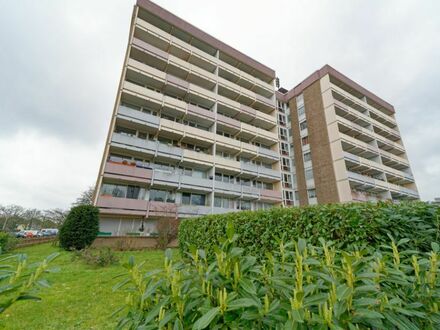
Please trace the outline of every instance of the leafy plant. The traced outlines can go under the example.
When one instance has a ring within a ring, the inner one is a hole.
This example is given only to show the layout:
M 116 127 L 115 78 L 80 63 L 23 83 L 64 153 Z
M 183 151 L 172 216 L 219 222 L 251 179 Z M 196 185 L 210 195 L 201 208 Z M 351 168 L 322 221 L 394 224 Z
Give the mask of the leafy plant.
M 436 205 L 420 202 L 395 204 L 391 203 L 353 203 L 320 205 L 290 208 L 278 208 L 262 211 L 249 211 L 205 216 L 197 218 L 182 220 L 179 227 L 179 245 L 182 253 L 189 252 L 188 247 L 193 245 L 203 249 L 207 252 L 213 252 L 213 248 L 219 244 L 219 239 L 225 235 L 227 221 L 232 221 L 239 237 L 236 243 L 238 247 L 245 249 L 245 254 L 253 255 L 259 258 L 264 258 L 266 253 L 277 249 L 277 238 L 284 234 L 290 239 L 305 238 L 315 245 L 319 244 L 319 238 L 334 241 L 337 247 L 345 249 L 351 249 L 365 245 L 377 247 L 390 241 L 388 235 L 392 235 L 397 241 L 404 238 L 411 238 L 405 244 L 405 248 L 429 251 L 431 242 L 439 242 L 440 236 L 440 208 Z
M 97 207 L 90 205 L 80 205 L 72 208 L 69 213 L 59 232 L 59 243 L 61 247 L 67 250 L 81 250 L 92 244 L 92 243 L 97 236 L 99 229 L 99 210 Z
M 49 256 L 41 262 L 39 263 L 29 265 L 26 255 L 22 254 L 8 256 L 0 259 L 0 313 L 3 313 L 5 310 L 18 301 L 25 300 L 40 300 L 40 298 L 34 295 L 39 287 L 49 287 L 49 283 L 41 277 L 46 273 L 56 271 L 56 269 L 49 269 L 49 264 L 58 254 L 56 253 Z M 7 263 L 9 262 L 13 262 L 13 264 Z
M 79 258 L 87 264 L 92 266 L 103 267 L 119 263 L 119 257 L 109 248 L 102 248 L 96 249 L 90 248 L 86 248 L 79 251 L 75 251 L 74 258 Z
M 6 252 L 12 250 L 15 246 L 17 243 L 17 239 L 9 234 L 5 232 L 0 232 L 0 251 Z
M 320 246 L 315 246 L 302 239 L 287 243 L 282 239 L 277 240 L 278 249 L 267 254 L 263 260 L 244 254 L 244 249 L 236 247 L 240 239 L 234 232 L 232 225 L 227 225 L 227 239 L 222 239 L 221 246 L 213 248 L 209 254 L 191 247 L 184 262 L 173 262 L 170 249 L 166 252 L 163 270 L 157 270 L 142 274 L 142 264 L 136 265 L 132 258 L 127 265 L 128 276 L 113 289 L 125 289 L 128 294 L 124 310 L 125 314 L 120 320 L 117 328 L 142 329 L 312 329 L 438 329 L 440 325 L 439 303 L 440 299 L 439 246 L 433 242 L 431 252 L 419 253 L 415 251 L 401 250 L 408 240 L 391 241 L 391 246 L 382 246 L 378 249 L 364 249 L 345 251 L 336 248 L 334 244 L 320 239 Z

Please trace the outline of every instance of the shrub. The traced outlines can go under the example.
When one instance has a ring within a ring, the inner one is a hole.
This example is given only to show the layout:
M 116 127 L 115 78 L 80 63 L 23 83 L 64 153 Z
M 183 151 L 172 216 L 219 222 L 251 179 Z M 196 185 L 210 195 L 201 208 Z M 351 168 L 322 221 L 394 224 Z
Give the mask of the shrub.
M 126 265 L 130 275 L 113 289 L 125 288 L 129 293 L 125 308 L 126 314 L 120 320 L 118 328 L 143 329 L 348 329 L 440 329 L 439 303 L 440 299 L 439 249 L 437 243 L 432 244 L 433 251 L 426 253 L 399 250 L 407 241 L 403 240 L 376 250 L 371 248 L 354 251 L 342 251 L 323 240 L 318 248 L 301 239 L 291 243 L 278 241 L 278 249 L 259 262 L 255 256 L 244 256 L 244 250 L 236 246 L 238 239 L 229 228 L 228 237 L 211 257 L 202 250 L 192 250 L 187 262 L 174 263 L 168 250 L 163 269 L 143 274 L 140 265 L 135 265 L 133 259 Z
M 40 298 L 34 295 L 38 287 L 48 287 L 49 283 L 45 280 L 41 278 L 45 273 L 51 272 L 57 270 L 48 268 L 49 264 L 58 254 L 55 253 L 49 256 L 45 259 L 42 262 L 30 265 L 28 264 L 26 255 L 22 254 L 9 256 L 0 260 L 0 313 L 2 313 L 17 301 L 26 300 L 40 300 Z M 14 260 L 14 265 L 9 263 Z
M 160 249 L 166 249 L 171 241 L 177 238 L 179 224 L 179 220 L 174 218 L 168 218 L 164 219 L 157 220 L 156 226 L 158 235 L 156 239 L 157 243 L 156 242 L 156 247 Z
M 99 209 L 91 205 L 80 205 L 72 208 L 67 216 L 65 221 L 59 231 L 59 242 L 61 247 L 68 250 L 74 249 L 79 250 L 83 249 L 92 244 L 92 243 L 97 236 L 99 229 Z
M 75 258 L 79 258 L 89 265 L 99 267 L 103 267 L 119 263 L 119 257 L 109 248 L 101 248 L 97 249 L 89 248 L 84 249 L 76 252 L 74 256 Z
M 319 238 L 334 242 L 340 248 L 351 248 L 355 245 L 359 246 L 364 245 L 378 246 L 389 241 L 388 235 L 392 235 L 397 240 L 407 237 L 411 238 L 404 247 L 425 251 L 429 250 L 431 242 L 440 240 L 440 210 L 438 206 L 421 202 L 396 204 L 388 203 L 358 203 L 334 204 L 289 208 L 276 208 L 264 211 L 248 211 L 215 215 L 210 215 L 181 221 L 179 228 L 179 245 L 182 253 L 188 252 L 189 246 L 196 246 L 209 252 L 219 244 L 219 238 L 225 235 L 227 221 L 232 221 L 239 238 L 237 242 L 237 246 L 245 249 L 245 253 L 259 257 L 264 257 L 266 252 L 274 251 L 277 247 L 277 239 L 284 235 L 288 239 L 294 240 L 300 237 L 306 238 L 313 244 L 319 244 Z
M 13 249 L 17 243 L 17 240 L 14 236 L 13 238 L 9 233 L 4 232 L 0 232 L 0 253 L 9 251 Z

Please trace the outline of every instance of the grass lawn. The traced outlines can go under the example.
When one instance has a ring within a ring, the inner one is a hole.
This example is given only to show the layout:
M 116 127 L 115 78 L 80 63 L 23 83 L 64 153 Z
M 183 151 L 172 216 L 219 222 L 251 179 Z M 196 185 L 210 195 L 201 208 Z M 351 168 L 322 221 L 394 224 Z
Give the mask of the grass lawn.
M 43 299 L 39 301 L 19 301 L 0 316 L 0 328 L 11 329 L 114 329 L 118 317 L 110 315 L 119 307 L 124 304 L 125 296 L 124 292 L 113 292 L 112 287 L 122 279 L 113 277 L 127 271 L 121 266 L 132 254 L 135 258 L 136 262 L 145 261 L 145 271 L 162 267 L 164 252 L 151 250 L 141 251 L 116 252 L 120 258 L 119 265 L 97 268 L 85 264 L 77 259 L 72 262 L 72 253 L 64 251 L 48 243 L 20 249 L 13 251 L 28 254 L 29 262 L 40 261 L 55 251 L 61 253 L 50 265 L 60 267 L 60 272 L 47 274 L 43 277 L 50 281 L 51 287 L 41 289 L 39 296 Z M 179 253 L 175 249 L 174 254 Z

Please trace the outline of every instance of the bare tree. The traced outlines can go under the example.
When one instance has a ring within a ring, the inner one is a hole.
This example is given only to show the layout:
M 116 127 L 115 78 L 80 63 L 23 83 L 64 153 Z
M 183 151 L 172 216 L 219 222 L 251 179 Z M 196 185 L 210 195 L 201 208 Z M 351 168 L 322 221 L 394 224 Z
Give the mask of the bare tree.
M 63 209 L 55 208 L 56 209 L 45 210 L 44 213 L 44 219 L 53 223 L 54 224 L 58 227 L 62 225 L 68 213 L 68 211 Z
M 95 190 L 94 186 L 90 186 L 88 189 L 81 193 L 80 198 L 79 196 L 73 204 L 73 206 L 84 205 L 91 205 L 93 204 L 93 200 L 94 190 Z
M 24 212 L 24 208 L 18 205 L 6 205 L 4 206 L 0 205 L 0 217 L 4 219 L 4 224 L 3 222 L 2 230 L 6 230 L 9 219 L 10 220 L 14 218 L 18 218 L 22 216 Z
M 24 213 L 23 212 L 23 217 L 27 223 L 27 228 L 29 229 L 33 229 L 34 224 L 37 223 L 40 225 L 41 225 L 42 213 L 40 210 L 33 208 L 35 209 L 26 209 Z

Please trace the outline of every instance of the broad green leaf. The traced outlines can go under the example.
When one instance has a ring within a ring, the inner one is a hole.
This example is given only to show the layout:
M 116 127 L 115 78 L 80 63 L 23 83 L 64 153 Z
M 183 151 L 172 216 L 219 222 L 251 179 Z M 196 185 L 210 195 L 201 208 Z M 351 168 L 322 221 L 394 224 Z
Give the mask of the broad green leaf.
M 210 324 L 219 313 L 220 312 L 220 308 L 219 307 L 215 307 L 211 309 L 195 322 L 192 328 L 194 330 L 199 330 L 204 329 L 210 325 Z

